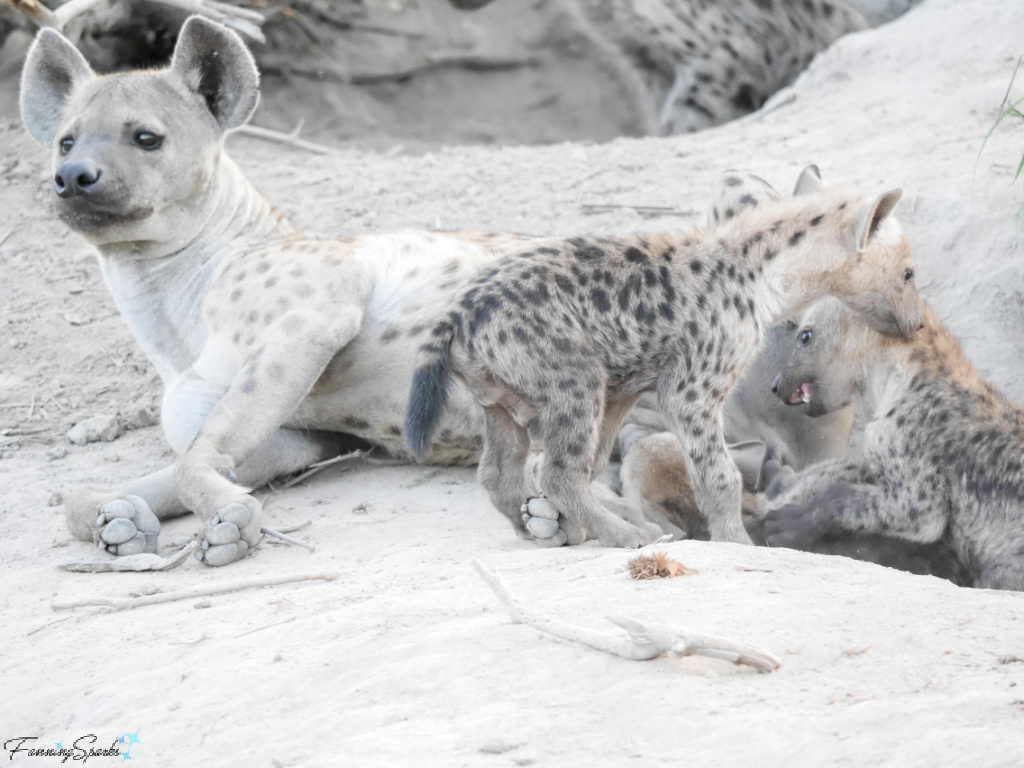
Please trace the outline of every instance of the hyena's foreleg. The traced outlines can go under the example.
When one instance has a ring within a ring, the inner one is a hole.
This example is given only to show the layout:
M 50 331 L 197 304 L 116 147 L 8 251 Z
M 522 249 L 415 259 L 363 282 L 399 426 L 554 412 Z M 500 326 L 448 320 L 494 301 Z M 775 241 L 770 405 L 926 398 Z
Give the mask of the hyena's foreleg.
M 798 474 L 792 487 L 774 499 L 762 499 L 764 531 L 769 545 L 807 549 L 827 538 L 845 534 L 883 534 L 919 544 L 928 544 L 940 540 L 946 530 L 948 522 L 941 506 L 919 502 L 909 489 L 905 494 L 894 493 L 881 481 L 875 468 L 868 464 L 831 461 L 816 465 Z

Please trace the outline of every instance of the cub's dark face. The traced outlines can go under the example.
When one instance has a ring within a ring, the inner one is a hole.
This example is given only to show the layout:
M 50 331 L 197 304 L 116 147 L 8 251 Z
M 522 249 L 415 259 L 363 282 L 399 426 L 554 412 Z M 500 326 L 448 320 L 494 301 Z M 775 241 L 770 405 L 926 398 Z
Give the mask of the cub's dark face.
M 847 348 L 851 334 L 857 334 L 856 321 L 848 310 L 837 300 L 827 298 L 811 308 L 796 325 L 794 346 L 772 386 L 774 392 L 784 404 L 795 406 L 803 405 L 808 416 L 821 416 L 838 410 L 850 404 L 861 379 L 859 355 Z

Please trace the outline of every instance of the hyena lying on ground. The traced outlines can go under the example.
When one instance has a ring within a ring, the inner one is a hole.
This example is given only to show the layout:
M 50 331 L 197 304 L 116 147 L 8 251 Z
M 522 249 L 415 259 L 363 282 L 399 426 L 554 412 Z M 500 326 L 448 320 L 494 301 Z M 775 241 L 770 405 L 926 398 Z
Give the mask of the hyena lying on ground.
M 540 245 L 502 260 L 471 282 L 422 348 L 406 419 L 406 435 L 414 452 L 425 456 L 445 410 L 453 374 L 465 382 L 486 411 L 484 449 L 478 476 L 497 507 L 521 530 L 521 508 L 530 496 L 525 470 L 532 439 L 544 445 L 541 487 L 558 513 L 563 535 L 574 545 L 592 534 L 607 546 L 635 547 L 649 540 L 641 527 L 614 516 L 596 502 L 589 489 L 591 477 L 602 469 L 626 414 L 644 392 L 656 392 L 660 406 L 686 452 L 687 471 L 712 539 L 750 543 L 740 516 L 741 479 L 723 440 L 720 414 L 723 401 L 771 326 L 824 295 L 834 295 L 888 333 L 912 335 L 922 324 L 907 241 L 885 221 L 901 195 L 898 190 L 870 200 L 835 190 L 747 209 L 712 235 L 697 231 L 619 238 L 575 238 Z
M 780 398 L 807 402 L 809 411 L 827 412 L 855 400 L 864 429 L 859 460 L 824 462 L 784 481 L 773 498 L 762 498 L 768 544 L 820 551 L 831 541 L 862 537 L 888 538 L 890 551 L 922 560 L 926 571 L 979 587 L 1024 590 L 1024 413 L 977 374 L 953 336 L 945 330 L 934 312 L 925 307 L 926 328 L 911 339 L 886 338 L 865 327 L 839 305 L 825 302 L 809 310 L 800 327 L 807 344 L 795 350 L 778 383 Z

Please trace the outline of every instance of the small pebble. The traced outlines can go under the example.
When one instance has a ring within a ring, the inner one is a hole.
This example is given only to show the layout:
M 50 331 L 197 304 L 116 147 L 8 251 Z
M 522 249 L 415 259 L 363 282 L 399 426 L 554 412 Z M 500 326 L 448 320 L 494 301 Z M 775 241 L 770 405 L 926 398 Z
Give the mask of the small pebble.
M 58 492 L 53 492 L 49 497 L 47 503 L 48 507 L 55 507 L 60 505 L 64 503 L 64 498 L 62 494 Z
M 516 749 L 519 745 L 511 740 L 502 738 L 492 738 L 483 743 L 479 749 L 480 752 L 490 754 L 502 754 L 510 751 Z
M 198 609 L 203 609 L 208 608 L 212 606 L 212 601 L 208 599 L 204 599 L 197 602 L 193 605 L 193 608 Z

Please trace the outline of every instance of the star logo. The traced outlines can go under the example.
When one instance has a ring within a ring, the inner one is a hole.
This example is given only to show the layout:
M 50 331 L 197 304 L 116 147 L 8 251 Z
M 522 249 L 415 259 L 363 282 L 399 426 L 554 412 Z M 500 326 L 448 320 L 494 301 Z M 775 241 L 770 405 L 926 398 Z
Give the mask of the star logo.
M 120 736 L 117 741 L 121 744 L 125 744 L 126 742 L 125 736 Z
M 62 741 L 60 742 L 56 742 L 54 743 L 56 747 L 58 750 L 63 749 L 62 745 Z
M 122 754 L 122 762 L 133 759 L 128 751 Z
M 131 745 L 136 744 L 142 744 L 138 737 L 139 730 L 138 729 L 132 734 L 125 734 L 129 740 L 128 745 L 130 750 Z

